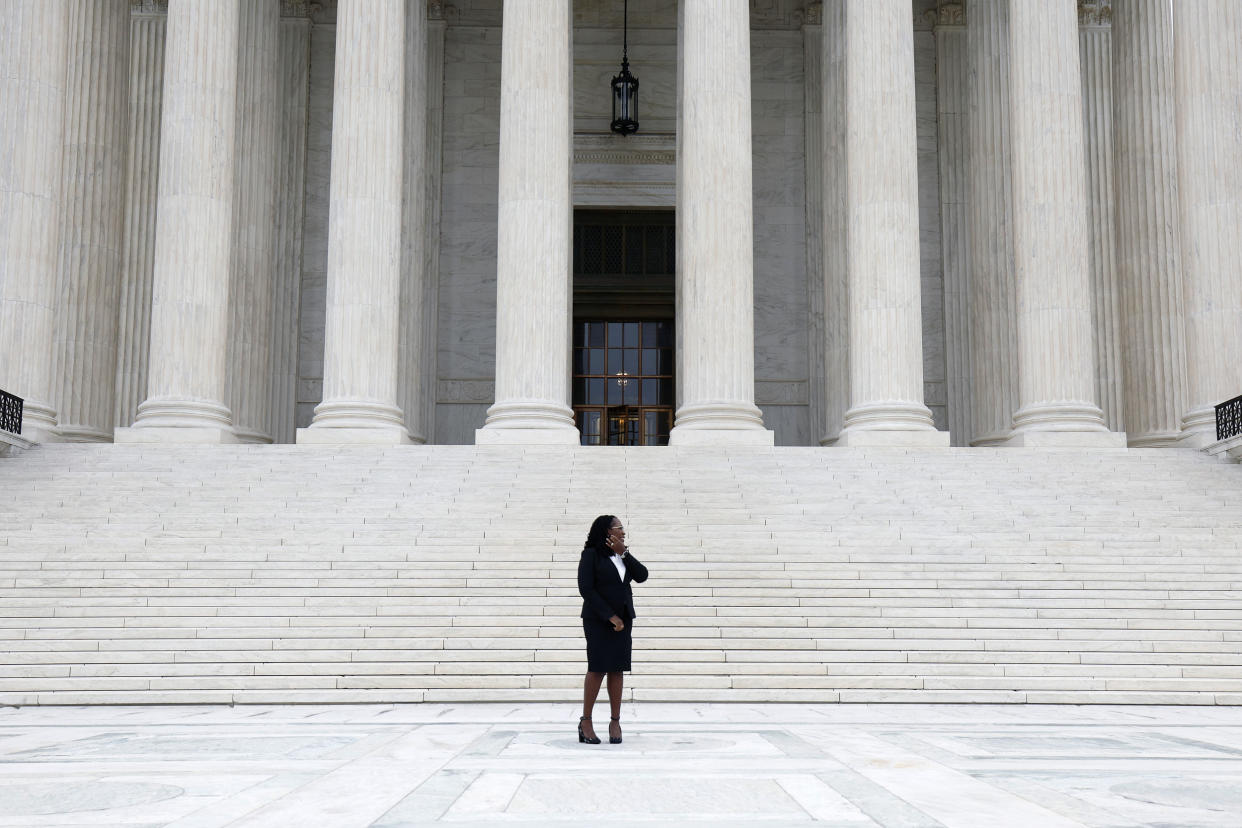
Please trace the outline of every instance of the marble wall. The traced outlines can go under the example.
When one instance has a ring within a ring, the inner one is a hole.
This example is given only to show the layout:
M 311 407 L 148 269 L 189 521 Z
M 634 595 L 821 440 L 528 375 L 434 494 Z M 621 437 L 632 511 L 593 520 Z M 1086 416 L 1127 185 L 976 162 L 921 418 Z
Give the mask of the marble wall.
M 498 0 L 456 2 L 445 16 L 442 187 L 434 429 L 429 436 L 434 443 L 471 443 L 494 393 L 497 187 L 501 32 Z M 810 423 L 805 190 L 804 50 L 799 1 L 752 2 L 752 84 L 755 221 L 755 398 L 778 445 L 811 445 L 817 442 Z M 609 187 L 616 193 L 612 207 L 672 206 L 674 171 L 671 151 L 675 121 L 676 21 L 668 3 L 631 2 L 630 54 L 632 71 L 641 79 L 639 140 L 614 138 L 606 130 L 611 108 L 606 86 L 620 58 L 619 16 L 606 3 L 575 3 L 575 121 L 577 157 L 575 199 L 577 206 L 607 206 Z M 305 238 L 299 351 L 298 426 L 308 425 L 322 388 L 323 337 L 334 26 L 318 24 L 312 32 Z M 919 148 L 925 395 L 939 428 L 946 428 L 943 306 L 936 151 L 935 44 L 931 32 L 919 30 L 915 36 Z M 636 156 L 618 163 L 618 147 Z

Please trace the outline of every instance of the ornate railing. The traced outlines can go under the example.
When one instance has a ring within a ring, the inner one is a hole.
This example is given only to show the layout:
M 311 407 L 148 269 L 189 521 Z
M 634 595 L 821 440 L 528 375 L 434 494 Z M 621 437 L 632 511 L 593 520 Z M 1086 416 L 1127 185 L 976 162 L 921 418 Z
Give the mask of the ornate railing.
M 23 406 L 24 400 L 0 389 L 0 429 L 20 436 L 21 432 Z
M 1215 406 L 1215 412 L 1217 440 L 1224 440 L 1242 434 L 1242 395 Z

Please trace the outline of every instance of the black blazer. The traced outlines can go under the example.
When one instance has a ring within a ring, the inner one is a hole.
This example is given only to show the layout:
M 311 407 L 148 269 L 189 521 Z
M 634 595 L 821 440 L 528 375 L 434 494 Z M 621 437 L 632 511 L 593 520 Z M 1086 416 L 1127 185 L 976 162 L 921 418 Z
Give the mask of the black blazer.
M 625 557 L 626 576 L 623 582 L 609 555 L 602 554 L 592 549 L 584 549 L 578 568 L 578 589 L 584 600 L 581 615 L 583 619 L 596 617 L 605 622 L 615 615 L 628 622 L 637 616 L 633 606 L 632 581 L 642 583 L 648 579 L 648 569 L 630 554 Z

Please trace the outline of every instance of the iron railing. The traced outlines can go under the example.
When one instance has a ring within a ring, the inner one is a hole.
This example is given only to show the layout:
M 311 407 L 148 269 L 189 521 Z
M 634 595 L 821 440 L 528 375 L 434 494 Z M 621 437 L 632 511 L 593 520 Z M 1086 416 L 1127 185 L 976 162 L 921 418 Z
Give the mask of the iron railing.
M 22 417 L 24 400 L 0 389 L 0 429 L 17 435 L 21 434 Z
M 1215 406 L 1215 413 L 1217 440 L 1224 440 L 1242 434 L 1242 395 Z

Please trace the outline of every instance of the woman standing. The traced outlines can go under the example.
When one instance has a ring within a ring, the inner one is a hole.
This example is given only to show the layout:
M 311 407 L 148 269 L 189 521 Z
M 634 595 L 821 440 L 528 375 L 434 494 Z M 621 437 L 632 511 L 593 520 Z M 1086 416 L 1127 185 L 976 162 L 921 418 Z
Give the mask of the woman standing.
M 632 622 L 635 617 L 631 582 L 645 582 L 649 571 L 627 551 L 624 527 L 614 515 L 602 515 L 592 522 L 578 568 L 578 589 L 584 600 L 581 616 L 587 645 L 588 670 L 585 677 L 583 712 L 578 728 L 579 742 L 599 744 L 600 740 L 595 734 L 591 719 L 592 711 L 602 683 L 606 675 L 612 717 L 609 728 L 609 742 L 614 745 L 623 742 L 619 721 L 623 686 L 623 672 L 631 670 Z

